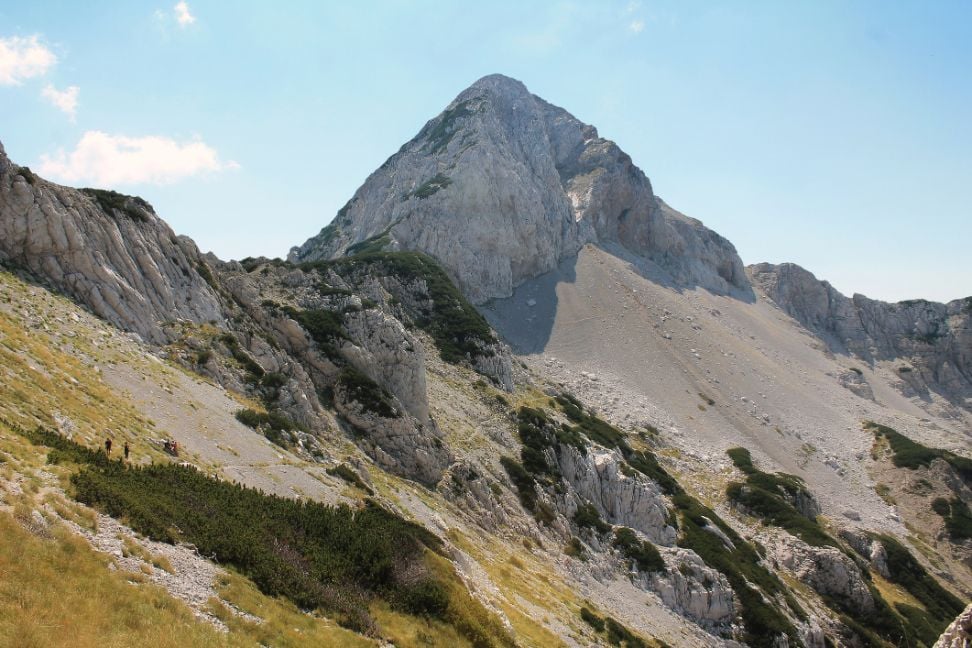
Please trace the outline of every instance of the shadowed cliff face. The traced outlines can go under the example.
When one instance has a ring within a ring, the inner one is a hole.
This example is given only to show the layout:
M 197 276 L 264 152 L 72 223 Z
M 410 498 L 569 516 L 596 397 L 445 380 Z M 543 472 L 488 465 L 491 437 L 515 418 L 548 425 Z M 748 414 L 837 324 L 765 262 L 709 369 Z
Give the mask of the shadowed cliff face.
M 126 330 L 134 331 L 150 342 L 160 343 L 166 340 L 160 323 L 181 318 L 199 322 L 223 319 L 218 297 L 202 275 L 207 273 L 196 245 L 187 238 L 177 237 L 145 201 L 111 192 L 72 189 L 48 182 L 9 161 L 0 145 L 0 259 L 15 263 L 42 277 L 110 322 Z
M 360 251 L 364 241 L 391 249 L 419 250 L 434 256 L 449 270 L 474 304 L 511 295 L 515 285 L 553 269 L 588 243 L 616 243 L 660 265 L 681 285 L 698 285 L 716 292 L 749 291 L 744 269 L 732 244 L 697 221 L 676 212 L 654 196 L 650 181 L 614 143 L 599 137 L 596 129 L 532 94 L 518 81 L 494 74 L 474 83 L 377 170 L 322 232 L 291 252 L 291 261 L 317 260 Z
M 856 294 L 847 298 L 825 281 L 818 280 L 813 274 L 797 265 L 760 263 L 748 268 L 754 284 L 786 312 L 825 341 L 833 352 L 853 354 L 868 362 L 897 359 L 902 362 L 901 378 L 918 396 L 930 390 L 938 392 L 956 404 L 972 410 L 972 298 L 960 299 L 944 304 L 922 300 L 887 303 Z

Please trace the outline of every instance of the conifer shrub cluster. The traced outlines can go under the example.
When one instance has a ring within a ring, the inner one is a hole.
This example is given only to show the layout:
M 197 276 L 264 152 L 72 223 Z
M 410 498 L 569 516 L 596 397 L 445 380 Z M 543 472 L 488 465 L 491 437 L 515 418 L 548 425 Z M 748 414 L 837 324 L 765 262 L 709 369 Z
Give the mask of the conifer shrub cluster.
M 942 459 L 952 466 L 967 484 L 972 482 L 972 459 L 960 456 L 948 450 L 932 448 L 914 441 L 887 426 L 868 421 L 864 426 L 871 430 L 878 439 L 883 438 L 887 440 L 892 452 L 892 462 L 897 467 L 916 469 L 920 467 L 927 467 L 936 459 Z
M 750 452 L 744 448 L 731 448 L 727 452 L 733 462 L 746 476 L 746 483 L 734 482 L 727 485 L 726 494 L 732 504 L 740 507 L 771 525 L 780 527 L 811 545 L 839 547 L 838 543 L 818 525 L 815 519 L 809 519 L 797 510 L 794 504 L 800 497 L 809 499 L 811 495 L 802 480 L 796 476 L 782 473 L 768 473 L 758 470 L 753 463 Z
M 951 539 L 955 541 L 961 541 L 972 538 L 972 515 L 967 504 L 956 497 L 951 499 L 941 498 L 936 498 L 932 503 L 933 510 L 943 517 L 947 531 Z
M 201 554 L 233 567 L 252 580 L 265 595 L 285 597 L 304 610 L 323 610 L 351 629 L 367 632 L 375 631 L 367 607 L 372 600 L 381 599 L 405 613 L 442 619 L 480 645 L 509 644 L 509 639 L 491 631 L 489 615 L 482 610 L 456 610 L 455 602 L 461 586 L 447 561 L 435 554 L 442 552 L 442 540 L 419 525 L 406 521 L 369 499 L 363 507 L 331 506 L 312 501 L 287 499 L 209 477 L 192 468 L 168 463 L 133 468 L 47 430 L 24 433 L 32 442 L 50 447 L 49 461 L 79 465 L 71 480 L 77 500 L 122 520 L 137 531 L 156 541 L 193 544 Z M 462 606 L 476 605 L 469 599 Z
M 639 540 L 632 529 L 625 527 L 620 527 L 615 530 L 615 537 L 612 544 L 641 572 L 661 572 L 666 571 L 666 565 L 661 555 L 657 549 L 651 542 Z
M 382 418 L 397 418 L 402 415 L 394 406 L 391 396 L 387 391 L 366 375 L 350 366 L 346 366 L 341 370 L 336 384 L 345 390 L 349 399 L 359 403 L 365 411 L 370 412 Z

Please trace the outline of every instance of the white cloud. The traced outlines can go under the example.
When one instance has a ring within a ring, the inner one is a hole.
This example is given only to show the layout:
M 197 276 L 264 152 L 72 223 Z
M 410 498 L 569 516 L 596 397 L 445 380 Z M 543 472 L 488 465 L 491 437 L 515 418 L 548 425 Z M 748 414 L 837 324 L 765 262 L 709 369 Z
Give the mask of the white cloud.
M 645 24 L 643 20 L 634 20 L 629 23 L 628 28 L 630 31 L 636 34 L 640 33 L 645 29 Z
M 168 184 L 197 174 L 239 168 L 238 163 L 221 161 L 216 151 L 202 141 L 179 142 L 163 136 L 129 137 L 109 134 L 99 131 L 86 131 L 73 152 L 65 153 L 62 149 L 52 156 L 42 155 L 38 172 L 61 182 L 102 186 L 114 186 L 146 183 L 153 184 Z
M 19 85 L 23 80 L 43 75 L 56 63 L 57 59 L 53 52 L 39 42 L 38 37 L 34 35 L 29 37 L 18 37 L 0 38 L 0 85 Z
M 184 0 L 180 0 L 174 7 L 175 16 L 177 21 L 181 27 L 186 27 L 195 22 L 196 18 L 190 11 L 188 3 Z
M 79 86 L 70 86 L 62 91 L 57 90 L 52 84 L 48 84 L 42 91 L 42 97 L 46 99 L 52 104 L 68 116 L 73 123 L 75 119 L 78 103 L 78 98 L 80 90 Z
M 637 0 L 633 0 L 628 3 L 625 9 L 625 13 L 629 14 L 634 13 L 639 10 L 641 6 L 641 2 Z

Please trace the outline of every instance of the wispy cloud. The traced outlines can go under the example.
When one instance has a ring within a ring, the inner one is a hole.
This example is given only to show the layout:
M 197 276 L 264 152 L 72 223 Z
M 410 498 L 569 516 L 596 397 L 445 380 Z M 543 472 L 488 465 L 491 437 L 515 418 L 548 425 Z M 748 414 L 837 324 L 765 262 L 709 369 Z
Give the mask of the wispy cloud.
M 195 175 L 239 168 L 238 164 L 232 161 L 224 162 L 213 148 L 198 140 L 181 142 L 162 136 L 129 137 L 109 134 L 99 131 L 86 131 L 73 151 L 67 153 L 62 150 L 52 155 L 42 155 L 39 172 L 56 180 L 69 183 L 83 183 L 101 186 L 113 186 L 139 184 L 169 184 Z
M 194 23 L 196 20 L 195 16 L 191 13 L 188 3 L 184 0 L 180 0 L 174 7 L 174 11 L 176 20 L 181 27 L 186 27 Z
M 62 91 L 56 89 L 52 84 L 48 84 L 42 91 L 42 97 L 49 101 L 53 105 L 67 115 L 73 123 L 75 119 L 78 103 L 78 98 L 80 90 L 79 86 L 70 86 Z
M 637 19 L 630 22 L 628 26 L 629 31 L 636 34 L 640 33 L 644 30 L 645 26 L 645 21 Z
M 57 61 L 56 56 L 44 45 L 39 40 L 37 35 L 27 37 L 18 37 L 0 38 L 0 85 L 19 85 L 23 80 L 44 75 Z

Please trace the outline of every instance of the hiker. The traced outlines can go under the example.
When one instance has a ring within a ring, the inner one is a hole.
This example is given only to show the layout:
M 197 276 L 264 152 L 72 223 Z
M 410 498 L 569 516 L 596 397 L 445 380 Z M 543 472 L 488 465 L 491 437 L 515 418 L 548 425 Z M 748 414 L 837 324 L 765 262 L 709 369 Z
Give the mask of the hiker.
M 125 461 L 129 461 L 130 447 L 128 442 L 127 440 L 124 444 L 124 457 Z
M 111 437 L 107 437 L 105 441 L 105 445 L 106 455 L 110 457 L 111 453 L 112 445 L 112 441 Z

